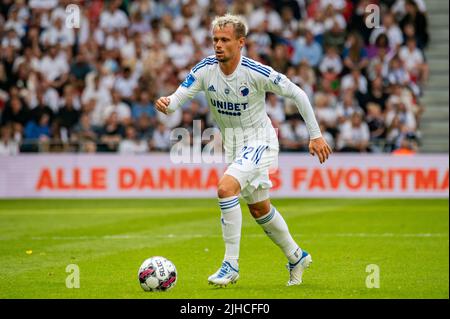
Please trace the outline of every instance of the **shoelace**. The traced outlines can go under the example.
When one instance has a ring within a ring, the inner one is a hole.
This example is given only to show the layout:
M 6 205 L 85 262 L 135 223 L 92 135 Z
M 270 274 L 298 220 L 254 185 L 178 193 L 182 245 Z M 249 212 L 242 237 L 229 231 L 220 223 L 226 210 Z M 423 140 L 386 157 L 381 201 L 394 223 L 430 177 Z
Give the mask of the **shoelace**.
M 220 268 L 218 276 L 221 277 L 222 277 L 228 274 L 231 270 L 231 269 L 228 265 L 227 263 L 223 262 L 221 268 Z

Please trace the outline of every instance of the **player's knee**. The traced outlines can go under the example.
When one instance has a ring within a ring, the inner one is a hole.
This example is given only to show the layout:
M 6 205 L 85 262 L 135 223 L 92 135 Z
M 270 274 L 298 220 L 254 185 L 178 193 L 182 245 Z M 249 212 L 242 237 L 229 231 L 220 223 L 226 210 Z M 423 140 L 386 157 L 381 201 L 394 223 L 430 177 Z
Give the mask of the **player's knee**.
M 217 192 L 219 198 L 225 198 L 239 195 L 240 191 L 240 187 L 239 182 L 235 179 L 231 177 L 227 176 L 224 176 L 219 182 Z
M 263 207 L 249 207 L 250 212 L 253 217 L 255 218 L 259 218 L 267 214 L 267 212 L 265 208 Z
M 249 204 L 248 207 L 252 216 L 255 218 L 259 218 L 268 214 L 271 208 L 271 205 L 269 200 L 265 200 L 265 201 L 254 204 Z
M 239 194 L 236 194 L 235 190 L 231 189 L 231 188 L 226 186 L 226 185 L 221 183 L 221 184 L 218 185 L 217 194 L 219 198 L 225 198 L 238 195 Z

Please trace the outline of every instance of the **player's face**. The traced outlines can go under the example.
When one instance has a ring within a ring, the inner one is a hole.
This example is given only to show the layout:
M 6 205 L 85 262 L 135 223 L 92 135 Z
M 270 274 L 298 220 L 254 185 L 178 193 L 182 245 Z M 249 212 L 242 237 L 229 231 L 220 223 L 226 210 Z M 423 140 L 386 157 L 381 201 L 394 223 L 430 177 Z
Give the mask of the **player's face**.
M 240 50 L 244 43 L 244 37 L 238 38 L 235 33 L 234 27 L 230 25 L 226 25 L 226 26 L 222 28 L 216 27 L 213 31 L 213 42 L 215 54 L 219 62 L 226 62 L 236 57 L 240 52 Z

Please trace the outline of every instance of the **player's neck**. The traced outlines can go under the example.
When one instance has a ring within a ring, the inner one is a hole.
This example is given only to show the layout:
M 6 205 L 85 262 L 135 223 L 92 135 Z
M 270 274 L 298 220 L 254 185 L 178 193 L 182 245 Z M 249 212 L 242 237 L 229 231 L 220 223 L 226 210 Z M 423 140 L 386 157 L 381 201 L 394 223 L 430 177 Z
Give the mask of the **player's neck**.
M 236 69 L 239 63 L 241 58 L 241 54 L 238 55 L 234 57 L 236 58 L 230 60 L 226 62 L 219 62 L 219 66 L 222 72 L 227 76 L 231 75 Z

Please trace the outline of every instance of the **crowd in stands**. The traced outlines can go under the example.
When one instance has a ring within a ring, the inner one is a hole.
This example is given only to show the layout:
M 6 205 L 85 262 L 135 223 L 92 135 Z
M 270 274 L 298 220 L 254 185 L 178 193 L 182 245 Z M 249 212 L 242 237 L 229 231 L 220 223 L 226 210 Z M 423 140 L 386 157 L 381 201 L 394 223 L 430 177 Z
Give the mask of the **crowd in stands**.
M 204 57 L 213 54 L 210 25 L 213 18 L 228 12 L 243 15 L 250 26 L 244 54 L 283 73 L 306 92 L 313 106 L 324 136 L 336 152 L 392 152 L 405 148 L 415 152 L 420 147 L 420 120 L 425 106 L 420 102 L 428 77 L 428 68 L 424 51 L 430 40 L 427 30 L 427 14 L 424 0 L 284 0 L 280 1 L 254 0 L 135 0 L 86 1 L 77 0 L 1 0 L 0 12 L 0 154 L 16 154 L 20 152 L 116 152 L 134 154 L 169 150 L 172 144 L 171 129 L 182 126 L 192 131 L 194 119 L 200 121 L 202 128 L 214 127 L 205 96 L 200 94 L 170 116 L 155 111 L 153 103 L 157 97 L 171 94 L 184 79 L 190 69 Z M 267 112 L 278 131 L 281 151 L 307 151 L 309 137 L 304 123 L 292 101 L 268 92 L 266 102 Z M 77 19 L 70 20 L 66 9 L 72 3 L 80 8 L 79 27 L 70 27 Z M 367 8 L 371 4 L 376 4 L 380 14 Z

